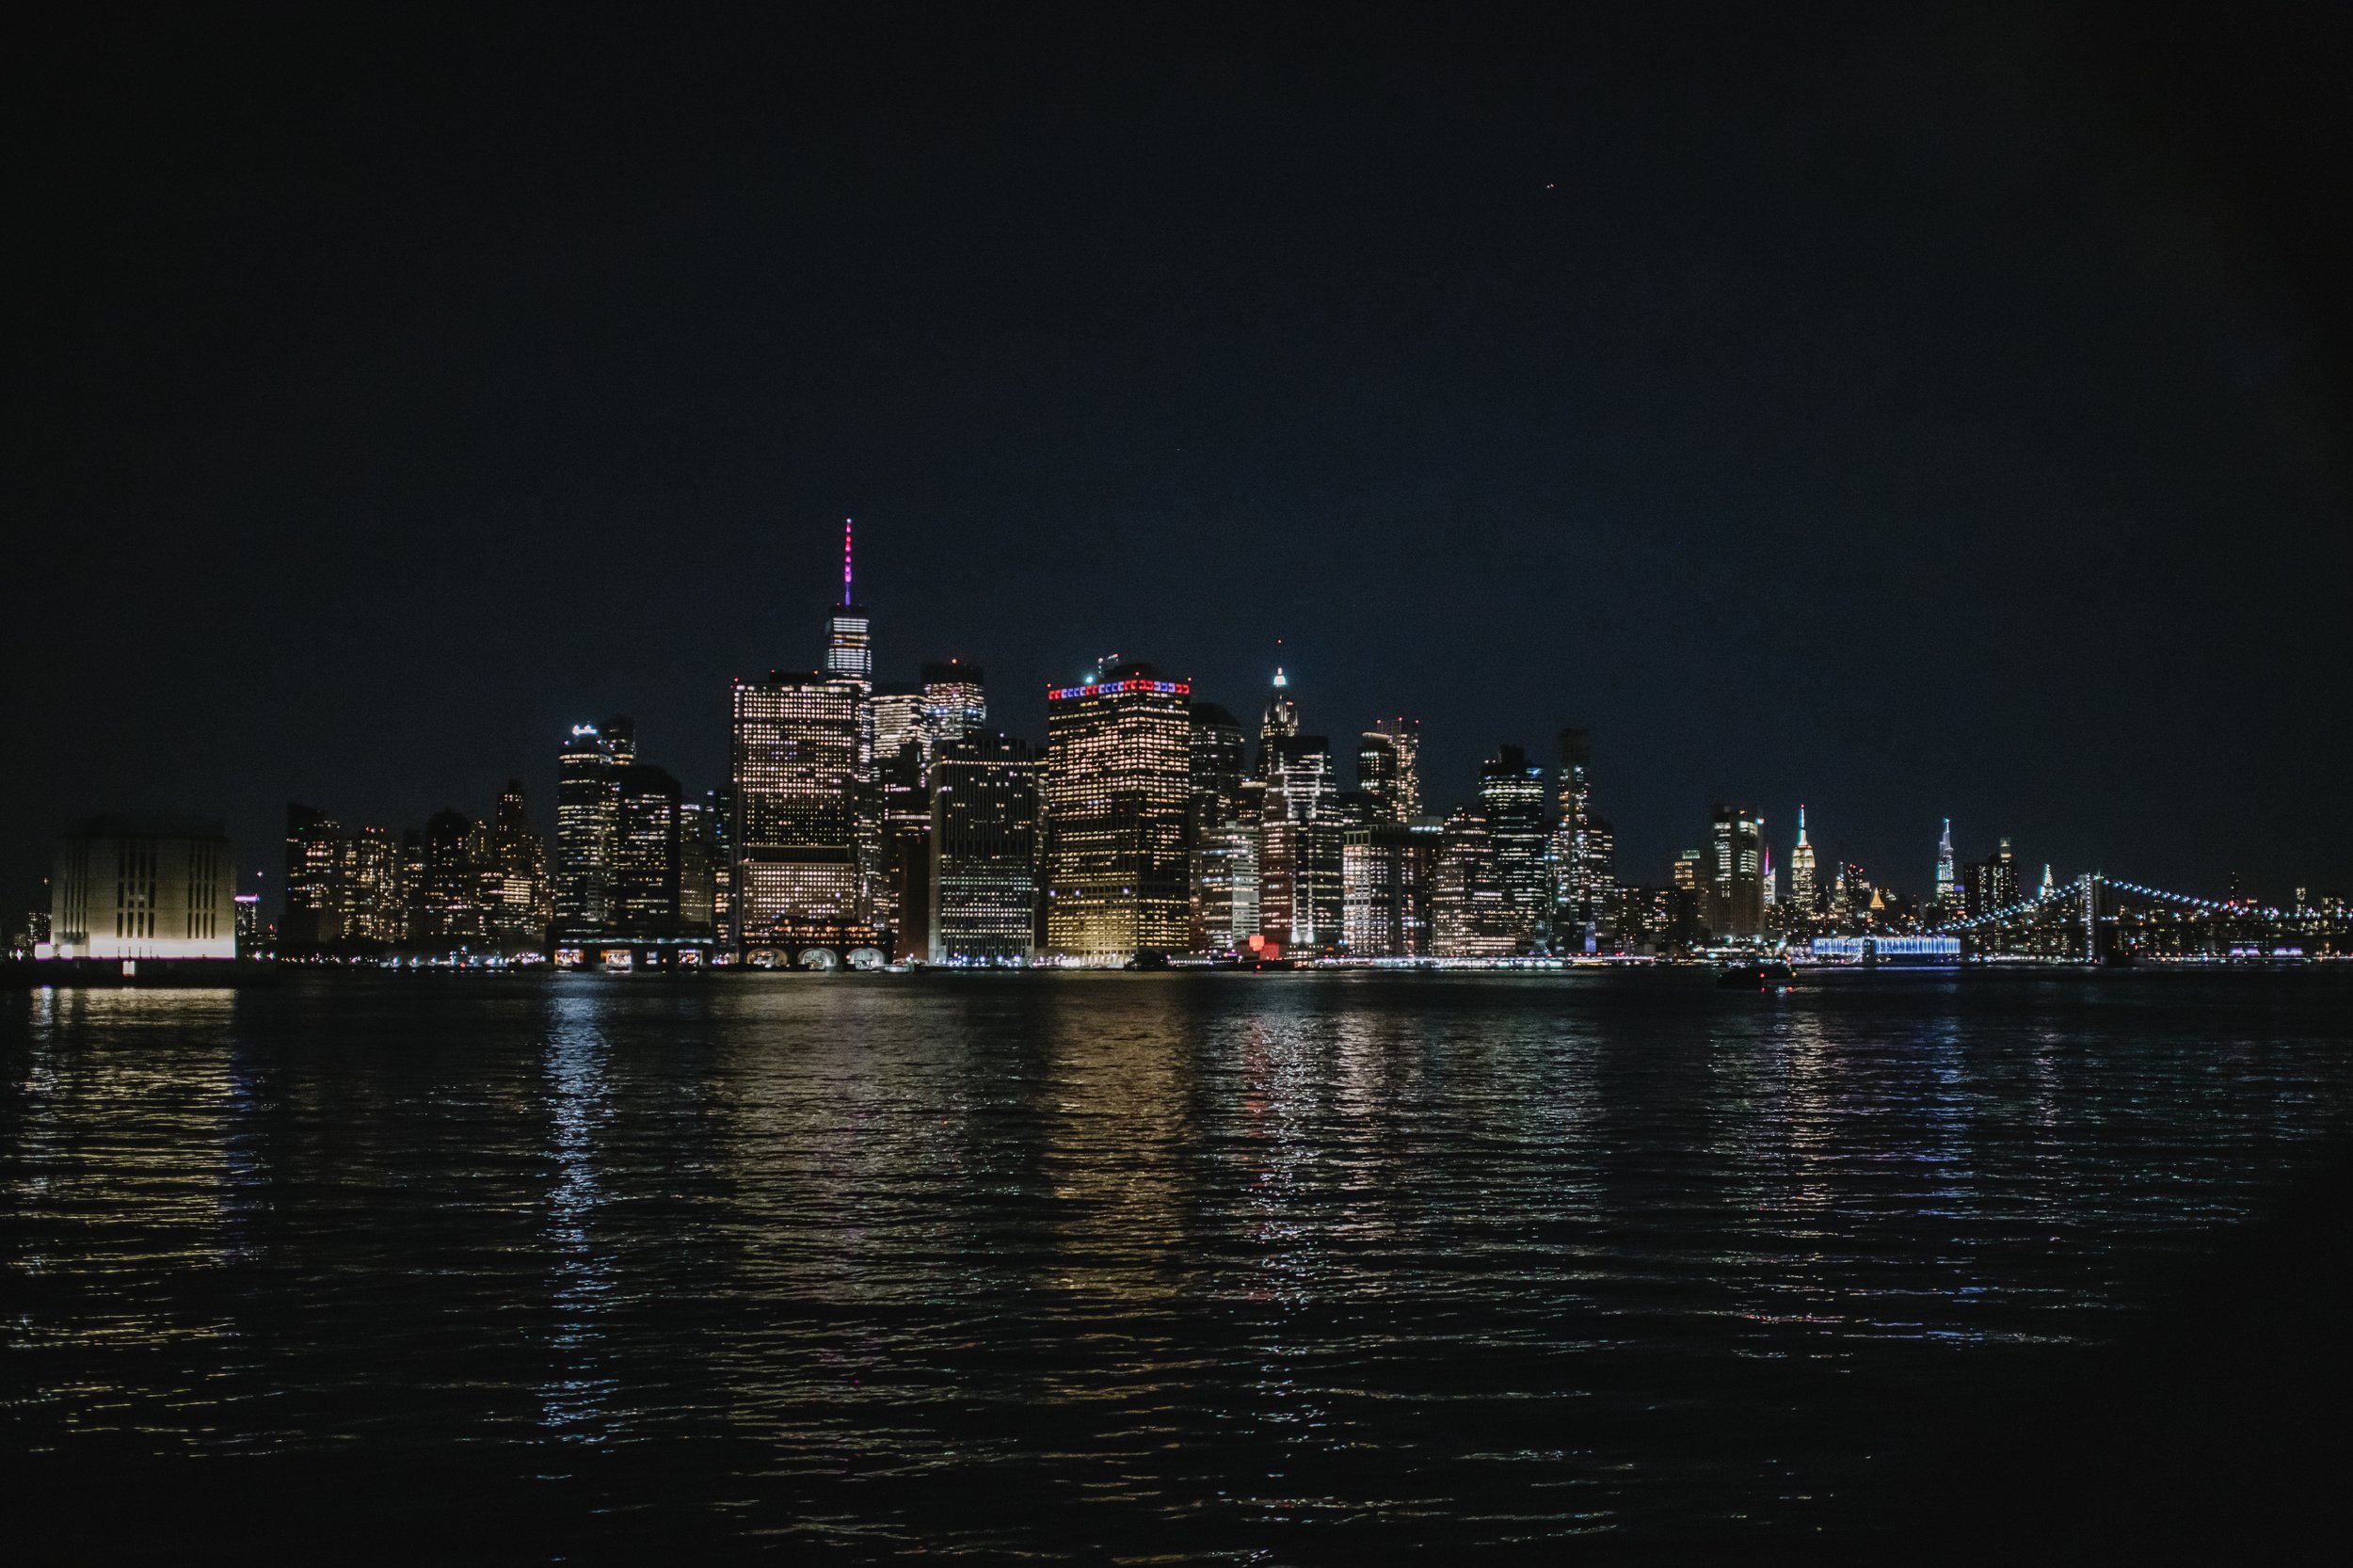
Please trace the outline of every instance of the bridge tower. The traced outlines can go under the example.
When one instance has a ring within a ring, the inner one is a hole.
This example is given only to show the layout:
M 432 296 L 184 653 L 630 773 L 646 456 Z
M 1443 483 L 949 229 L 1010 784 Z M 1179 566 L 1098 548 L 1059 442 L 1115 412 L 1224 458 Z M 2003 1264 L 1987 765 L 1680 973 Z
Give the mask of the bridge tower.
M 2105 880 L 2101 872 L 2087 872 L 2082 881 L 2081 903 L 2086 945 L 2085 962 L 2096 966 L 2102 962 L 2100 933 L 2100 890 Z

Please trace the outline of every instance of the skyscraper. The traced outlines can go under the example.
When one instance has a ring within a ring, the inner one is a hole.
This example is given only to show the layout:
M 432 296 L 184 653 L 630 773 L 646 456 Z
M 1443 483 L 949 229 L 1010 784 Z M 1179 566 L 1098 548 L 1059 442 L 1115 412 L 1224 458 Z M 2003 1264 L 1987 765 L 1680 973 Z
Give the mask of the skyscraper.
M 1038 764 L 1029 744 L 1012 737 L 975 728 L 942 741 L 932 772 L 928 901 L 931 913 L 926 956 L 934 963 L 963 965 L 1019 965 L 1033 954 L 1037 896 Z
M 491 825 L 488 872 L 490 891 L 485 897 L 490 941 L 507 952 L 536 950 L 545 944 L 553 912 L 546 846 L 529 819 L 524 787 L 520 780 L 510 779 L 499 799 Z
M 1503 744 L 1497 757 L 1480 766 L 1479 792 L 1496 880 L 1502 901 L 1507 926 L 1519 951 L 1528 951 L 1543 937 L 1554 893 L 1547 872 L 1543 769 L 1529 762 L 1522 747 Z
M 1797 840 L 1790 853 L 1788 903 L 1793 916 L 1789 929 L 1799 931 L 1816 915 L 1816 853 L 1808 839 L 1804 805 L 1798 807 Z
M 880 802 L 875 777 L 876 734 L 872 697 L 873 653 L 868 612 L 855 600 L 853 565 L 853 520 L 844 519 L 841 600 L 828 610 L 824 676 L 850 687 L 854 694 L 853 719 L 856 744 L 851 837 L 854 854 L 851 920 L 861 923 L 872 921 L 877 887 L 884 873 Z
M 554 920 L 558 940 L 600 935 L 612 919 L 611 878 L 617 831 L 618 780 L 616 755 L 599 725 L 574 725 L 560 758 L 557 792 Z M 627 748 L 633 757 L 633 731 Z
M 1563 727 L 1558 733 L 1557 819 L 1553 857 L 1557 899 L 1570 922 L 1580 926 L 1593 918 L 1594 897 L 1587 886 L 1585 833 L 1591 814 L 1591 731 L 1581 727 Z
M 1411 823 L 1420 817 L 1423 809 L 1421 786 L 1418 772 L 1419 720 L 1401 717 L 1379 720 L 1364 733 L 1359 751 L 1359 788 L 1374 797 L 1374 810 L 1388 820 Z M 1377 769 L 1391 773 L 1377 791 L 1362 772 L 1365 747 L 1377 742 L 1394 762 L 1375 764 Z
M 1762 820 L 1745 808 L 1717 807 L 1711 822 L 1709 869 L 1709 922 L 1717 936 L 1737 938 L 1753 937 L 1763 933 Z
M 1957 869 L 1955 853 L 1950 835 L 1949 818 L 1943 820 L 1943 828 L 1937 850 L 1934 875 L 1934 897 L 1936 903 L 1949 919 L 1961 913 L 1964 902 Z
M 926 764 L 924 746 L 911 739 L 876 763 L 881 807 L 883 873 L 874 894 L 872 921 L 889 934 L 888 954 L 893 961 L 929 958 L 932 951 L 932 836 L 934 810 L 929 775 L 936 763 Z
M 832 938 L 863 925 L 858 872 L 859 726 L 864 692 L 858 682 L 820 673 L 772 672 L 762 680 L 734 682 L 730 773 L 734 815 L 728 833 L 734 862 L 731 893 L 736 944 L 747 953 L 791 962 L 784 951 L 796 941 Z
M 1343 830 L 1343 920 L 1346 952 L 1353 957 L 1378 958 L 1424 956 L 1430 954 L 1432 882 L 1443 829 L 1433 824 L 1409 824 L 1376 820 Z
M 1297 706 L 1288 692 L 1289 680 L 1279 665 L 1273 678 L 1271 693 L 1263 712 L 1259 734 L 1258 775 L 1262 779 L 1271 766 L 1270 748 L 1273 741 L 1297 736 L 1300 727 Z
M 1048 756 L 1043 792 L 1048 945 L 1055 954 L 1086 963 L 1115 963 L 1183 950 L 1190 920 L 1185 826 L 1191 791 L 1189 684 L 1162 680 L 1149 664 L 1127 662 L 1103 672 L 1098 680 L 1048 692 Z
M 1441 957 L 1507 957 L 1524 951 L 1515 913 L 1508 906 L 1486 819 L 1477 808 L 1457 808 L 1445 821 L 1442 841 L 1435 857 L 1432 911 L 1433 933 L 1433 951 Z
M 680 936 L 681 885 L 683 863 L 683 792 L 678 780 L 663 768 L 632 762 L 616 769 L 616 824 L 611 884 L 611 932 L 631 937 L 662 938 Z
M 1295 731 L 1267 736 L 1262 748 L 1263 796 L 1258 860 L 1260 932 L 1267 939 L 1301 955 L 1338 949 L 1342 935 L 1342 843 L 1335 818 L 1337 788 L 1328 741 L 1321 735 L 1303 735 Z
M 1257 821 L 1243 824 L 1239 813 L 1248 752 L 1239 722 L 1226 709 L 1214 703 L 1196 701 L 1190 704 L 1190 797 L 1188 829 L 1190 862 L 1190 944 L 1197 952 L 1225 952 L 1257 930 Z M 1240 892 L 1254 912 L 1247 927 L 1236 934 L 1235 901 Z M 1247 874 L 1247 892 L 1237 888 L 1237 877 Z M 1238 855 L 1246 837 L 1247 856 Z
M 923 729 L 933 751 L 941 744 L 983 728 L 987 716 L 984 667 L 953 658 L 925 663 L 920 668 Z

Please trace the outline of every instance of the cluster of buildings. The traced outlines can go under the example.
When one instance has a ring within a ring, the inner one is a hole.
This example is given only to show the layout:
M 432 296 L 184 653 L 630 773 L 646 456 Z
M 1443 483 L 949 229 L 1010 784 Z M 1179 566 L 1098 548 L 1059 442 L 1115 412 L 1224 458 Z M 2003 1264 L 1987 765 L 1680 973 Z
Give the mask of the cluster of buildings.
M 254 895 L 233 891 L 220 824 L 108 818 L 79 824 L 62 840 L 49 898 L 26 924 L 26 946 L 46 955 L 92 958 L 210 957 L 268 950 L 280 957 L 538 962 L 595 968 L 1081 965 L 1146 967 L 1191 956 L 1241 962 L 1598 959 L 1863 938 L 1908 939 L 2033 900 L 2009 839 L 1980 862 L 1958 859 L 1947 821 L 1925 903 L 1875 885 L 1859 864 L 1817 858 L 1802 808 L 1778 872 L 1761 815 L 1723 805 L 1658 886 L 1619 880 L 1612 826 L 1597 810 L 1592 735 L 1563 728 L 1545 761 L 1507 744 L 1480 765 L 1474 796 L 1441 812 L 1425 806 L 1417 720 L 1377 721 L 1344 749 L 1307 728 L 1299 698 L 1279 668 L 1253 727 L 1144 662 L 1106 658 L 1086 681 L 1048 691 L 1044 750 L 989 725 L 984 671 L 956 659 L 924 665 L 916 683 L 876 682 L 871 617 L 856 600 L 845 529 L 842 598 L 827 610 L 824 664 L 732 682 L 727 781 L 698 793 L 641 755 L 631 718 L 574 725 L 560 752 L 551 847 L 514 780 L 484 821 L 449 809 L 401 834 L 288 806 L 280 919 L 264 934 Z

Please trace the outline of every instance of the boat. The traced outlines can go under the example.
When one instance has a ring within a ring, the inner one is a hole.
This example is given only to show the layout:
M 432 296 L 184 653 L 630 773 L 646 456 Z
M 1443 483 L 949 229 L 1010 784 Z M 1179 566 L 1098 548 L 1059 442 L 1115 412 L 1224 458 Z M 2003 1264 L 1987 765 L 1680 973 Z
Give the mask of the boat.
M 1784 959 L 1750 961 L 1726 964 L 1720 973 L 1718 984 L 1724 988 L 1752 989 L 1766 991 L 1783 991 L 1794 986 L 1797 977 L 1793 967 Z

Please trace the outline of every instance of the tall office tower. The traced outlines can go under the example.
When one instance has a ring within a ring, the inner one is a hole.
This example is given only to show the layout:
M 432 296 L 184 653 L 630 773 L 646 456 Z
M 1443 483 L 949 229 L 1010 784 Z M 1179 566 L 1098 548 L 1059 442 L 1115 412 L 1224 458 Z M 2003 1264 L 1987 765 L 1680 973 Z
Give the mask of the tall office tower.
M 876 735 L 872 697 L 873 659 L 869 613 L 856 602 L 853 569 L 853 522 L 844 519 L 841 601 L 829 609 L 824 677 L 849 684 L 856 692 L 856 784 L 852 800 L 854 863 L 853 919 L 869 922 L 882 873 L 880 795 L 875 786 Z
M 1189 705 L 1190 821 L 1198 834 L 1235 818 L 1247 762 L 1247 748 L 1238 719 L 1221 705 L 1197 700 Z
M 617 764 L 599 725 L 575 725 L 559 760 L 556 814 L 554 922 L 560 936 L 576 937 L 599 934 L 612 921 L 611 879 L 617 830 Z
M 1189 856 L 1190 945 L 1194 952 L 1225 952 L 1234 946 L 1232 920 L 1236 874 L 1243 868 L 1237 860 L 1234 830 L 1242 825 L 1238 817 L 1248 750 L 1238 719 L 1220 705 L 1197 700 L 1190 704 L 1188 842 Z M 1256 908 L 1256 823 L 1252 823 L 1247 868 L 1251 880 L 1248 898 Z M 1254 921 L 1241 939 L 1257 929 Z
M 408 942 L 424 951 L 445 953 L 476 949 L 486 944 L 488 922 L 481 900 L 483 882 L 473 854 L 473 824 L 460 812 L 446 808 L 430 818 L 415 838 L 420 852 L 408 889 L 410 912 Z
M 1261 934 L 1259 893 L 1259 824 L 1236 815 L 1209 828 L 1195 842 L 1192 859 L 1196 951 L 1213 953 L 1234 952 L 1245 946 L 1252 936 Z
M 732 899 L 735 870 L 731 851 L 734 792 L 731 783 L 704 792 L 709 833 L 712 842 L 712 916 L 713 935 L 725 939 L 733 929 Z
M 1684 851 L 1672 865 L 1665 928 L 1671 940 L 1683 943 L 1696 942 L 1714 929 L 1714 913 L 1711 904 L 1707 852 L 1697 848 Z
M 931 949 L 932 916 L 930 847 L 933 811 L 924 746 L 912 739 L 877 764 L 882 816 L 883 874 L 875 892 L 873 920 L 889 934 L 888 954 L 893 962 L 928 958 Z
M 56 844 L 46 933 L 27 933 L 49 943 L 56 957 L 110 959 L 232 959 L 237 955 L 234 894 L 234 859 L 223 823 L 216 819 L 104 816 L 72 824 Z
M 1769 844 L 1763 851 L 1761 899 L 1763 909 L 1769 920 L 1779 902 L 1778 873 L 1771 860 Z
M 387 829 L 362 825 L 347 834 L 339 841 L 336 872 L 341 919 L 340 941 L 344 947 L 374 952 L 395 945 L 404 938 L 407 925 L 407 903 L 402 883 L 398 846 Z
M 626 936 L 654 938 L 679 936 L 682 862 L 682 791 L 678 780 L 664 769 L 646 764 L 631 764 L 616 769 L 617 805 L 616 846 L 610 882 L 611 930 Z
M 1563 906 L 1569 922 L 1580 926 L 1594 918 L 1595 896 L 1584 878 L 1587 859 L 1584 837 L 1591 820 L 1591 733 L 1585 727 L 1564 727 L 1558 732 L 1557 816 L 1553 856 L 1557 902 Z
M 764 680 L 733 683 L 730 760 L 733 942 L 746 952 L 777 952 L 802 939 L 826 939 L 863 923 L 858 872 L 859 723 L 864 693 L 859 683 L 817 673 L 771 672 Z
M 716 934 L 715 909 L 717 880 L 724 843 L 708 792 L 702 797 L 681 798 L 679 804 L 679 880 L 677 933 L 686 938 L 708 940 Z
M 286 808 L 285 851 L 279 950 L 285 954 L 300 954 L 320 951 L 340 939 L 340 913 L 337 905 L 335 882 L 341 835 L 340 824 L 316 808 L 290 801 Z
M 1422 816 L 1422 791 L 1418 773 L 1419 720 L 1401 717 L 1379 720 L 1364 733 L 1363 742 L 1369 744 L 1377 737 L 1393 756 L 1395 781 L 1388 792 L 1393 798 L 1394 821 L 1415 822 Z M 1360 772 L 1359 788 L 1370 792 Z M 1363 752 L 1360 745 L 1360 769 Z
M 873 668 L 870 620 L 866 611 L 855 601 L 853 572 L 853 523 L 845 519 L 843 544 L 841 600 L 828 611 L 827 646 L 824 674 L 871 691 Z
M 2036 896 L 2041 899 L 2049 899 L 2057 890 L 2052 867 L 2047 861 L 2043 868 L 2041 883 Z
M 530 820 L 524 788 L 520 780 L 510 779 L 499 799 L 491 825 L 489 856 L 492 891 L 486 901 L 490 938 L 508 952 L 537 948 L 546 941 L 552 910 L 546 847 Z
M 1441 957 L 1507 957 L 1524 951 L 1514 914 L 1508 905 L 1486 820 L 1477 808 L 1459 808 L 1446 819 L 1435 862 L 1432 913 L 1434 952 Z
M 925 723 L 923 688 L 910 683 L 887 683 L 874 686 L 872 696 L 873 756 L 878 768 L 892 761 L 905 745 L 917 745 L 921 756 L 928 759 L 930 744 Z
M 1983 908 L 1988 911 L 2006 907 L 2020 903 L 2020 888 L 2017 864 L 2010 839 L 2004 837 L 1999 839 L 1996 851 L 1984 862 L 1982 883 Z
M 1401 794 L 1401 764 L 1395 742 L 1389 735 L 1377 730 L 1366 730 L 1360 737 L 1355 760 L 1357 792 L 1365 798 L 1368 818 L 1380 822 L 1402 824 L 1407 821 Z
M 1934 878 L 1934 895 L 1936 904 L 1950 917 L 1961 912 L 1964 902 L 1957 870 L 1955 853 L 1951 840 L 1949 819 L 1943 819 L 1943 829 L 1937 849 Z
M 1086 963 L 1114 963 L 1182 950 L 1187 937 L 1189 894 L 1185 830 L 1190 793 L 1190 685 L 1161 680 L 1149 664 L 1130 663 L 1114 665 L 1094 682 L 1048 692 L 1048 754 L 1043 789 L 1048 946 L 1055 954 Z
M 1271 736 L 1265 741 L 1262 759 L 1263 792 L 1258 865 L 1260 932 L 1270 941 L 1302 956 L 1338 948 L 1342 934 L 1341 843 L 1333 811 L 1337 788 L 1327 739 L 1295 733 Z
M 1753 937 L 1763 933 L 1762 819 L 1744 808 L 1717 807 L 1712 819 L 1708 870 L 1710 923 L 1717 936 L 1737 938 Z
M 627 715 L 610 715 L 596 727 L 615 765 L 625 766 L 634 763 L 636 757 L 633 719 Z
M 1299 732 L 1299 718 L 1296 702 L 1289 696 L 1288 678 L 1279 666 L 1273 677 L 1271 693 L 1263 713 L 1259 735 L 1258 776 L 1264 777 L 1269 765 L 1269 751 L 1273 741 L 1296 736 Z
M 1794 918 L 1789 923 L 1790 930 L 1801 931 L 1816 913 L 1816 856 L 1807 835 L 1804 807 L 1801 803 L 1798 808 L 1797 840 L 1790 853 L 1788 900 Z
M 1413 824 L 1377 820 L 1343 831 L 1343 924 L 1346 952 L 1353 957 L 1382 958 L 1427 955 L 1430 882 L 1435 857 L 1433 840 L 1443 833 L 1436 824 Z
M 968 728 L 964 734 L 943 740 L 932 769 L 927 897 L 931 913 L 927 957 L 934 963 L 963 965 L 1022 965 L 1034 953 L 1039 825 L 1038 763 L 1029 744 L 1003 734 Z
M 1589 911 L 1579 930 L 1566 935 L 1570 950 L 1591 953 L 1603 951 L 1605 943 L 1613 951 L 1622 940 L 1620 890 L 1615 874 L 1615 837 L 1612 824 L 1589 810 L 1582 842 L 1582 892 Z
M 931 744 L 926 761 L 940 744 L 983 728 L 987 717 L 984 667 L 953 658 L 924 663 L 920 670 L 923 728 Z
M 237 957 L 262 956 L 267 945 L 266 934 L 261 916 L 259 893 L 240 893 L 233 896 L 234 940 Z M 36 942 L 49 941 L 49 911 L 44 908 L 35 912 L 36 924 L 28 932 Z
M 1547 869 L 1543 769 L 1529 762 L 1522 747 L 1503 744 L 1497 757 L 1481 764 L 1479 781 L 1481 804 L 1508 928 L 1519 952 L 1525 952 L 1545 936 L 1545 924 L 1555 894 Z

